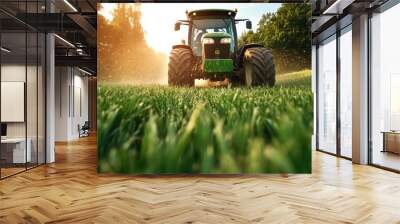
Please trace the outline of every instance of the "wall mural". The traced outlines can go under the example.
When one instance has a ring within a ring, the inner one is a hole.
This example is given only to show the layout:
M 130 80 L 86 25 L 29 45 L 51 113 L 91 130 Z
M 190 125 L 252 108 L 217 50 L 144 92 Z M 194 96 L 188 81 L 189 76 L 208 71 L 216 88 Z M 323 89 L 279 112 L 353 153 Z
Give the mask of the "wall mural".
M 233 4 L 229 3 L 207 4 L 184 3 L 169 4 L 101 3 L 98 8 L 98 129 L 98 169 L 99 173 L 157 174 L 286 173 L 311 173 L 311 142 L 313 115 L 313 95 L 311 91 L 311 42 L 310 38 L 311 8 L 309 4 L 281 4 L 263 3 Z

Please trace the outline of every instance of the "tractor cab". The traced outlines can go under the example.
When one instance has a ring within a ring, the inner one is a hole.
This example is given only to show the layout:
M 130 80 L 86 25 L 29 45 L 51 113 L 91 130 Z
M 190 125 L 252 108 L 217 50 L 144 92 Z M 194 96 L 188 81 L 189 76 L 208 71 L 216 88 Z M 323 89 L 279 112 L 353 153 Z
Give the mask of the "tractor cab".
M 252 23 L 247 19 L 235 19 L 238 10 L 214 9 L 200 9 L 202 10 L 186 11 L 187 20 L 180 20 L 175 23 L 175 31 L 180 30 L 181 25 L 188 25 L 188 44 L 181 44 L 173 46 L 170 54 L 168 72 L 168 82 L 170 85 L 189 86 L 194 86 L 194 79 L 207 79 L 213 81 L 229 80 L 236 84 L 249 86 L 260 85 L 266 85 L 273 86 L 275 82 L 275 72 L 273 60 L 271 53 L 260 44 L 255 43 L 251 44 L 246 44 L 239 49 L 238 46 L 238 38 L 236 24 L 241 21 L 246 21 L 246 29 L 252 29 Z
M 192 25 L 190 27 L 189 45 L 192 47 L 193 51 L 196 56 L 201 56 L 203 45 L 212 45 L 210 44 L 218 45 L 222 44 L 221 47 L 226 48 L 230 53 L 234 52 L 234 48 L 235 44 L 236 36 L 232 22 L 232 20 L 228 18 L 222 18 L 220 19 L 197 19 L 192 21 Z
M 192 49 L 194 55 L 199 57 L 202 56 L 203 50 L 205 48 L 205 53 L 213 53 L 212 50 L 208 49 L 208 46 L 214 46 L 218 45 L 218 48 L 227 54 L 221 55 L 211 55 L 209 56 L 223 57 L 228 58 L 233 57 L 233 53 L 235 52 L 237 44 L 237 33 L 235 25 L 237 21 L 245 21 L 243 20 L 235 20 L 237 10 L 215 9 L 200 9 L 202 10 L 187 11 L 187 20 L 180 20 L 175 25 L 175 30 L 179 30 L 181 25 L 189 25 L 188 41 L 189 45 Z M 246 27 L 251 29 L 251 21 L 247 20 Z

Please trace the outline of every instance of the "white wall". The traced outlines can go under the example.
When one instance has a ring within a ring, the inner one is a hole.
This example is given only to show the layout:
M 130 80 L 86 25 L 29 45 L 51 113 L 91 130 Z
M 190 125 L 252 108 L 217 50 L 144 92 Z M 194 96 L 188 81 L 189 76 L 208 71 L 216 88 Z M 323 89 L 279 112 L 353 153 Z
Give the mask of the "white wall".
M 55 141 L 67 141 L 68 139 L 69 126 L 68 122 L 69 112 L 69 89 L 70 81 L 69 68 L 65 67 L 56 67 L 55 70 Z
M 55 122 L 56 124 L 55 141 L 70 141 L 79 137 L 78 124 L 83 125 L 88 119 L 88 78 L 81 72 L 75 68 L 69 67 L 56 67 L 56 77 L 55 108 Z
M 1 69 L 2 82 L 22 82 L 26 83 L 26 106 L 22 107 L 20 112 L 25 113 L 26 111 L 27 119 L 28 120 L 20 122 L 6 122 L 7 126 L 7 137 L 12 138 L 24 138 L 25 134 L 29 140 L 30 144 L 32 159 L 33 162 L 37 162 L 36 160 L 38 157 L 40 163 L 44 163 L 45 143 L 44 136 L 45 132 L 44 128 L 45 124 L 44 115 L 44 84 L 43 79 L 44 75 L 42 72 L 42 67 L 38 67 L 30 65 L 26 67 L 25 64 L 11 63 L 9 64 L 2 64 Z M 2 107 L 1 110 L 13 110 L 9 107 Z M 8 97 L 3 95 L 2 97 Z M 12 113 L 12 111 L 7 111 Z
M 6 64 L 1 66 L 1 75 L 2 81 L 20 81 L 25 82 L 25 70 L 26 68 L 24 63 L 24 65 L 12 64 Z
M 74 108 L 72 109 L 73 113 L 72 112 L 73 117 L 71 125 L 72 125 L 71 135 L 75 138 L 79 136 L 78 129 L 78 124 L 82 126 L 86 120 L 87 122 L 88 120 L 88 78 L 86 77 L 81 76 L 82 72 L 77 75 L 76 74 L 77 69 L 76 71 L 75 69 L 74 81 L 73 86 L 74 84 L 74 93 L 73 91 L 74 96 L 72 96 L 74 100 Z
M 6 82 L 16 81 L 19 82 L 26 82 L 25 78 L 26 74 L 26 68 L 30 75 L 33 71 L 36 75 L 36 67 L 31 66 L 25 67 L 25 65 L 11 64 L 5 64 L 1 66 L 1 81 Z M 7 122 L 7 133 L 8 137 L 25 137 L 25 122 Z M 28 91 L 34 89 L 28 88 L 27 96 L 32 98 L 32 97 L 36 98 L 36 88 L 33 93 Z M 28 121 L 36 120 L 36 114 L 27 113 Z M 28 102 L 34 101 L 31 99 L 27 99 Z M 1 108 L 1 110 L 7 110 L 7 108 Z M 34 125 L 28 125 L 28 128 L 32 126 Z M 35 117 L 30 117 L 33 115 Z M 36 82 L 33 84 L 36 85 Z
M 1 81 L 12 81 L 25 82 L 25 76 L 26 72 L 25 70 L 26 68 L 24 63 L 24 65 L 12 64 L 14 65 L 8 64 L 10 65 L 2 65 L 1 68 Z M 10 137 L 25 137 L 25 123 L 23 122 L 19 122 L 13 123 L 15 122 L 11 123 L 7 123 L 7 136 Z M 1 110 L 5 110 L 8 108 L 1 108 Z

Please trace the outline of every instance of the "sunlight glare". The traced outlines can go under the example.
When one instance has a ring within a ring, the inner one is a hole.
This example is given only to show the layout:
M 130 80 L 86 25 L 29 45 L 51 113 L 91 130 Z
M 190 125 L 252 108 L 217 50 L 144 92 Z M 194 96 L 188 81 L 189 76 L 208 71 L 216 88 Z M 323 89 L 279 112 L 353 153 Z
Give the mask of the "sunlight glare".
M 97 12 L 102 15 L 106 18 L 107 21 L 112 21 L 113 17 L 113 11 L 116 6 L 116 4 L 114 3 L 101 3 L 102 9 Z

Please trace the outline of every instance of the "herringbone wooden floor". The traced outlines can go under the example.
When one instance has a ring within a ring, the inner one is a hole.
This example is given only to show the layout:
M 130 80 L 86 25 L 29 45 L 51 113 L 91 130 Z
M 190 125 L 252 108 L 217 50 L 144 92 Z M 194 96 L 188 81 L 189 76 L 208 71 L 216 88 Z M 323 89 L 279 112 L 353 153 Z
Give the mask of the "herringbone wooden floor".
M 291 175 L 287 177 L 279 175 L 227 176 L 200 176 L 180 177 L 176 176 L 160 177 L 96 175 L 96 143 L 94 137 L 67 144 L 58 144 L 55 164 L 40 167 L 7 179 L 0 181 L 0 223 L 173 223 L 374 223 L 400 223 L 400 175 L 368 166 L 352 165 L 350 161 L 336 158 L 322 153 L 313 152 L 313 175 Z

